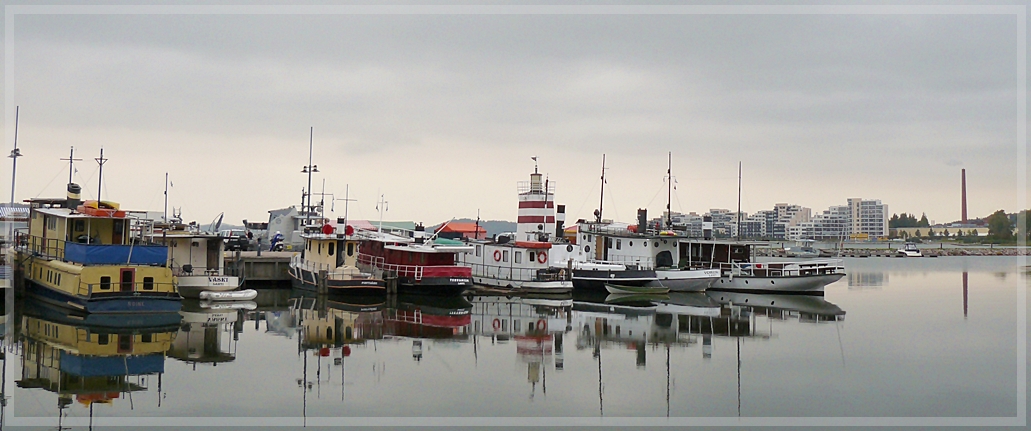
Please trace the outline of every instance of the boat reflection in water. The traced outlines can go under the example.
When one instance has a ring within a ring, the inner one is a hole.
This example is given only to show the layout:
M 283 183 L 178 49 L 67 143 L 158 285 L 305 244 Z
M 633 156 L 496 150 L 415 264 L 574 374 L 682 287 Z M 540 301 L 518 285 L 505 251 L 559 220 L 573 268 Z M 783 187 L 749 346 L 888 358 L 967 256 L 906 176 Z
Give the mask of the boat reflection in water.
M 198 363 L 216 366 L 220 363 L 233 362 L 236 356 L 236 347 L 243 329 L 242 313 L 246 310 L 255 308 L 256 304 L 251 301 L 233 301 L 221 303 L 212 303 L 191 299 L 183 299 L 183 309 L 179 313 L 182 317 L 182 323 L 174 340 L 168 351 L 168 356 L 193 365 L 195 370 Z
M 527 382 L 531 385 L 530 400 L 534 397 L 538 383 L 542 384 L 542 390 L 546 395 L 546 371 L 549 360 L 553 360 L 554 369 L 560 371 L 564 369 L 563 345 L 563 334 L 572 329 L 571 324 L 573 300 L 571 296 L 560 296 L 550 295 L 517 297 L 493 296 L 480 296 L 472 297 L 472 318 L 470 324 L 470 331 L 473 335 L 474 355 L 479 351 L 479 337 L 489 337 L 492 343 L 505 344 L 514 339 L 516 346 L 516 355 L 520 362 L 527 365 Z
M 157 375 L 157 391 L 161 393 L 161 376 L 164 371 L 164 354 L 171 346 L 179 328 L 181 316 L 176 313 L 118 314 L 95 314 L 81 315 L 31 299 L 25 299 L 22 309 L 20 348 L 21 352 L 21 378 L 15 382 L 19 388 L 40 389 L 57 394 L 59 426 L 67 408 L 76 401 L 89 410 L 91 420 L 95 403 L 110 404 L 132 392 L 148 391 L 147 376 Z

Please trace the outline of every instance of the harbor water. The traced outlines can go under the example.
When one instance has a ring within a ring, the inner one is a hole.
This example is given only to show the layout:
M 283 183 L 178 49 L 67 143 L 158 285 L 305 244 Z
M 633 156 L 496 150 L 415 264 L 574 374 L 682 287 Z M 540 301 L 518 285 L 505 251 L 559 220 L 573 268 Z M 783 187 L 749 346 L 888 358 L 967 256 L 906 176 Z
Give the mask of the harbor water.
M 493 296 L 461 298 L 422 297 L 319 299 L 286 289 L 261 289 L 255 302 L 239 309 L 218 310 L 197 302 L 186 302 L 180 319 L 132 323 L 76 322 L 59 310 L 20 299 L 6 321 L 5 418 L 10 423 L 55 426 L 81 425 L 105 418 L 149 419 L 216 418 L 287 418 L 296 427 L 321 418 L 440 418 L 436 424 L 447 424 L 446 418 L 661 418 L 838 417 L 857 418 L 1013 417 L 1019 413 L 1022 362 L 1017 330 L 1027 326 L 1017 296 L 1029 280 L 1016 257 L 942 257 L 907 259 L 845 259 L 846 277 L 826 287 L 825 296 L 758 295 L 715 292 L 648 297 L 622 297 L 606 294 L 532 298 Z M 89 355 L 95 347 L 109 353 Z

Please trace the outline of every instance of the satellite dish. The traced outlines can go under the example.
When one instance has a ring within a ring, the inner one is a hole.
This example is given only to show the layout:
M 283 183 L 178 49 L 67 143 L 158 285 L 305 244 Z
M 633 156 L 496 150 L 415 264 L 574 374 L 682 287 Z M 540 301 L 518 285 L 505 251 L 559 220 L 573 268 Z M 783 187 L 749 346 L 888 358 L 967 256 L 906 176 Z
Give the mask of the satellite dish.
M 209 231 L 213 233 L 217 233 L 221 225 L 224 214 L 225 213 L 220 213 L 216 218 L 211 224 L 209 227 Z

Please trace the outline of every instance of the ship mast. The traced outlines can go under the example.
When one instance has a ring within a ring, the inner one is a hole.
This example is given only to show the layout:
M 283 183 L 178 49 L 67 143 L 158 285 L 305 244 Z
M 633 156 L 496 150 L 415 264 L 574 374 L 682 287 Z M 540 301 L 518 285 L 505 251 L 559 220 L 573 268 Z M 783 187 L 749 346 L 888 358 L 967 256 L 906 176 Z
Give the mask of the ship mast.
M 667 172 L 668 182 L 668 188 L 667 207 L 666 228 L 670 229 L 672 225 L 671 218 L 671 197 L 672 183 L 673 179 L 671 173 L 671 151 L 668 154 L 668 168 Z
M 596 223 L 601 223 L 602 217 L 602 213 L 604 196 L 605 174 L 605 154 L 603 154 L 603 161 L 601 177 L 601 189 L 599 207 L 595 214 L 596 219 Z

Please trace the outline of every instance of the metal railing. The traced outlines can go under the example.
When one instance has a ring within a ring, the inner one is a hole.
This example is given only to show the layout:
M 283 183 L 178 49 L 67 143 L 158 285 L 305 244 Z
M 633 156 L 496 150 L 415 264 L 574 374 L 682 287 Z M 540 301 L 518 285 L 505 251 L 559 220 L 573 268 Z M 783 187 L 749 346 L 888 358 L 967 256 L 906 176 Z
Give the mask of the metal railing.
M 493 265 L 474 263 L 464 263 L 461 265 L 470 267 L 472 271 L 473 276 L 477 276 L 514 281 L 556 281 L 571 280 L 571 275 L 567 273 L 564 269 L 542 269 L 511 267 L 499 265 Z
M 349 280 L 374 279 L 371 274 L 354 271 L 345 271 L 331 265 L 323 263 L 307 261 L 298 254 L 291 257 L 290 265 L 294 267 L 302 269 L 317 274 L 321 271 L 327 271 L 327 279 L 332 280 Z
M 383 257 L 373 256 L 359 253 L 358 258 L 358 263 L 369 265 L 380 269 L 384 271 L 392 272 L 399 276 L 414 277 L 416 281 L 423 279 L 423 269 L 432 266 L 416 265 L 410 265 L 388 264 Z
M 38 257 L 43 257 L 49 259 L 53 259 L 64 260 L 64 255 L 65 241 L 63 240 L 38 237 L 29 235 L 27 231 L 16 231 L 14 245 L 16 249 L 28 252 Z
M 721 274 L 725 276 L 753 276 L 774 277 L 805 276 L 839 274 L 843 273 L 843 261 L 839 259 L 824 260 L 803 262 L 739 262 L 714 264 L 709 268 L 721 270 Z

